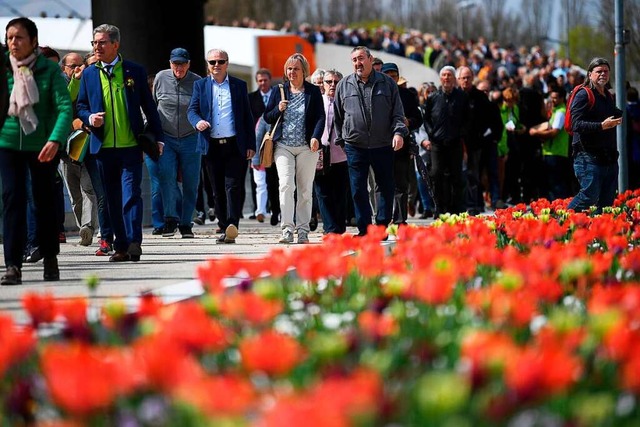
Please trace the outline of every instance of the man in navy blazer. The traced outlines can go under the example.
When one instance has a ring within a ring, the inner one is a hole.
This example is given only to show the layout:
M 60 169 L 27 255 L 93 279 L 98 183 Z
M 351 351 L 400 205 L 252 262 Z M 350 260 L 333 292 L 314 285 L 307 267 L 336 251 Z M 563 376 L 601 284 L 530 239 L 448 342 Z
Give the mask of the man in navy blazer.
M 256 149 L 254 121 L 249 102 L 247 86 L 244 81 L 228 75 L 228 53 L 219 49 L 212 49 L 207 52 L 207 57 L 209 76 L 195 82 L 190 105 L 188 109 L 188 120 L 199 131 L 198 149 L 204 155 L 207 163 L 210 180 L 214 188 L 215 211 L 220 227 L 224 232 L 218 239 L 218 243 L 234 243 L 238 233 L 239 219 L 242 215 L 242 207 L 241 188 L 244 184 L 244 173 L 247 163 L 253 156 Z
M 142 152 L 137 139 L 144 131 L 145 125 L 141 109 L 147 119 L 148 129 L 155 137 L 162 151 L 163 134 L 156 106 L 147 82 L 147 74 L 143 67 L 123 59 L 118 53 L 120 42 L 120 30 L 111 24 L 104 24 L 94 28 L 92 45 L 98 62 L 84 70 L 76 105 L 78 116 L 91 130 L 90 143 L 90 152 L 97 155 L 97 160 L 107 198 L 107 203 L 115 237 L 113 244 L 115 252 L 108 260 L 113 262 L 128 261 L 139 261 L 141 254 L 143 208 L 141 194 L 142 166 Z

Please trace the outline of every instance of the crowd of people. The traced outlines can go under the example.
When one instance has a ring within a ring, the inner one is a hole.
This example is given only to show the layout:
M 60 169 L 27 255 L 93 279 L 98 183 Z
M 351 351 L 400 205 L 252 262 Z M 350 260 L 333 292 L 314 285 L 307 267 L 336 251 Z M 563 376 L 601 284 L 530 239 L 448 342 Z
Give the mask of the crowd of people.
M 60 278 L 57 257 L 64 234 L 64 207 L 51 216 L 51 206 L 61 206 L 63 180 L 69 193 L 81 245 L 90 246 L 99 235 L 96 256 L 108 256 L 110 262 L 140 261 L 142 254 L 142 168 L 145 163 L 151 178 L 153 235 L 195 237 L 193 225 L 217 220 L 219 244 L 236 243 L 245 197 L 252 197 L 252 219 L 280 227 L 279 244 L 307 243 L 320 218 L 324 233 L 344 233 L 348 224 L 358 227 L 357 236 L 366 235 L 369 225 L 405 225 L 410 217 L 420 214 L 421 218 L 466 212 L 471 215 L 543 197 L 550 199 L 573 197 L 570 207 L 579 210 L 611 204 L 618 173 L 615 128 L 625 124 L 629 136 L 630 188 L 637 188 L 640 162 L 640 110 L 637 90 L 628 88 L 628 122 L 623 124 L 608 87 L 610 66 L 604 58 L 595 58 L 585 71 L 535 47 L 526 53 L 482 41 L 461 43 L 442 34 L 434 40 L 383 31 L 384 37 L 370 37 L 360 30 L 334 42 L 353 45 L 350 55 L 352 70 L 347 74 L 335 69 L 311 69 L 304 55 L 294 52 L 282 65 L 283 84 L 272 86 L 274 70 L 259 69 L 254 76 L 258 89 L 250 93 L 246 82 L 228 73 L 230 54 L 218 48 L 206 52 L 207 76 L 200 76 L 190 71 L 190 52 L 178 46 L 169 53 L 169 68 L 153 76 L 119 53 L 121 37 L 118 27 L 104 23 L 93 30 L 92 53 L 84 57 L 73 52 L 59 58 L 53 50 L 39 46 L 36 25 L 26 17 L 12 20 L 6 27 L 8 89 L 11 94 L 8 117 L 0 132 L 0 165 L 3 189 L 5 285 L 20 284 L 22 263 L 44 260 L 43 280 L 54 281 Z M 438 70 L 440 81 L 409 88 L 397 64 L 376 59 L 370 48 L 379 48 L 422 61 Z M 260 148 L 264 133 L 269 132 L 275 144 L 273 165 L 261 164 Z M 330 42 L 331 32 L 300 28 L 310 42 Z M 70 156 L 66 148 L 68 141 L 85 148 L 81 158 Z M 247 173 L 251 173 L 252 192 L 245 195 L 244 185 Z M 573 127 L 564 129 L 569 108 Z M 571 107 L 566 107 L 567 96 L 576 93 Z

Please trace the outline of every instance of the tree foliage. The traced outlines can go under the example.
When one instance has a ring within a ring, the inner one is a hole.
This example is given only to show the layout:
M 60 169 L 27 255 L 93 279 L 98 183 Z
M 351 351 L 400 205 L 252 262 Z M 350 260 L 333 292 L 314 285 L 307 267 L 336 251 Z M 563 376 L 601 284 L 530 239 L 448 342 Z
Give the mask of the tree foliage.
M 327 25 L 374 22 L 388 22 L 399 28 L 411 28 L 427 33 L 438 34 L 442 31 L 452 34 L 462 31 L 464 39 L 476 39 L 481 36 L 504 45 L 510 44 L 527 46 L 538 45 L 549 47 L 559 41 L 563 46 L 562 52 L 566 52 L 566 43 L 568 37 L 571 58 L 580 65 L 593 56 L 599 55 L 613 57 L 614 38 L 614 0 L 562 0 L 558 3 L 551 0 L 519 0 L 515 9 L 508 7 L 513 3 L 506 0 L 475 0 L 475 6 L 465 9 L 459 7 L 459 0 L 309 0 L 301 2 L 290 0 L 208 0 L 205 7 L 205 14 L 216 22 L 225 25 L 230 25 L 247 17 L 258 22 L 273 22 L 277 29 L 289 21 L 294 23 L 293 27 L 302 22 Z M 640 0 L 625 0 L 625 28 L 630 29 L 631 43 L 627 46 L 628 76 L 637 78 L 640 68 Z M 553 23 L 561 30 L 560 40 L 553 41 L 548 38 Z

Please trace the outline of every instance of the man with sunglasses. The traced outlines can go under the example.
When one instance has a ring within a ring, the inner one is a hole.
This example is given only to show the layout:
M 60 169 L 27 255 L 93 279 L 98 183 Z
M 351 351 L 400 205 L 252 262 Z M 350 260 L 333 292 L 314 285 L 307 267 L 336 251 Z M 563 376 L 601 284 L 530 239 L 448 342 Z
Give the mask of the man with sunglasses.
M 108 210 L 115 237 L 113 244 L 115 252 L 108 260 L 112 262 L 139 261 L 141 254 L 143 207 L 141 193 L 142 167 L 142 150 L 138 142 L 145 130 L 145 123 L 142 116 L 143 111 L 147 121 L 147 130 L 155 137 L 161 154 L 164 137 L 156 105 L 147 82 L 147 71 L 141 66 L 125 59 L 118 53 L 120 45 L 120 29 L 107 23 L 94 28 L 92 44 L 97 62 L 83 71 L 77 102 L 78 117 L 91 129 L 90 152 L 97 155 L 97 160 L 107 199 Z
M 246 82 L 228 74 L 228 53 L 220 49 L 212 49 L 207 52 L 208 71 L 210 76 L 195 82 L 191 102 L 188 109 L 188 120 L 199 131 L 198 140 L 198 151 L 205 156 L 211 182 L 214 188 L 215 204 L 215 212 L 223 232 L 216 241 L 219 243 L 234 243 L 238 233 L 239 220 L 242 215 L 242 205 L 241 188 L 244 184 L 244 173 L 247 161 L 253 157 L 256 148 L 254 120 L 251 111 Z

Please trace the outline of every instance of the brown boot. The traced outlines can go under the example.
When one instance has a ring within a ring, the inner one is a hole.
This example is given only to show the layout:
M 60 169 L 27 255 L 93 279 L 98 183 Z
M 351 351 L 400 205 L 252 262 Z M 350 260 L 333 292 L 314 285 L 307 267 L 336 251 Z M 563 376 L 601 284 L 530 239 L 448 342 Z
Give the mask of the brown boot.
M 8 266 L 5 273 L 0 280 L 0 285 L 6 285 L 8 286 L 13 285 L 17 285 L 22 283 L 21 276 L 21 272 L 19 268 L 15 266 Z

